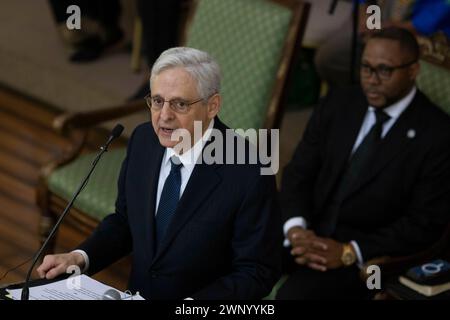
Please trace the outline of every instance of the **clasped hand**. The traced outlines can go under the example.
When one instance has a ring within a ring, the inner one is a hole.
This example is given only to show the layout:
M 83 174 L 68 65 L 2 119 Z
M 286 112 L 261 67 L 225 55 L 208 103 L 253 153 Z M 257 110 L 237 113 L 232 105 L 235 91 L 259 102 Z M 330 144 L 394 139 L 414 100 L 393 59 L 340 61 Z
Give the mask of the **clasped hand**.
M 306 266 L 312 269 L 320 271 L 325 271 L 329 269 L 335 269 L 343 266 L 341 259 L 343 248 L 343 244 L 330 238 L 323 238 L 316 235 L 314 231 L 305 229 L 300 227 L 293 227 L 288 232 L 287 237 L 291 244 L 292 248 L 291 252 L 297 264 Z

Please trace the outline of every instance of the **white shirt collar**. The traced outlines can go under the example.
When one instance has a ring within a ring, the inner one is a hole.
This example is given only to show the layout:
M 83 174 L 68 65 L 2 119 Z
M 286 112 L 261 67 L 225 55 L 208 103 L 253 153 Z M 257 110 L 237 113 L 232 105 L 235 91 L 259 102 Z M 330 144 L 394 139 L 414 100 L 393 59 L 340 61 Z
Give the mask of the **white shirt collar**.
M 417 90 L 415 86 L 413 86 L 413 87 L 408 94 L 398 101 L 387 107 L 382 110 L 389 115 L 391 119 L 395 119 L 399 117 L 404 110 L 409 106 L 415 95 Z M 369 106 L 370 111 L 374 112 L 375 108 L 371 106 Z
M 166 148 L 166 150 L 163 161 L 163 165 L 168 165 L 168 162 L 172 156 L 176 156 L 180 161 L 182 163 L 183 167 L 189 169 L 194 167 L 197 161 L 201 154 L 204 145 L 209 139 L 212 133 L 212 129 L 214 125 L 214 118 L 210 122 L 201 139 L 196 142 L 193 147 L 186 151 L 181 155 L 177 154 L 173 148 Z

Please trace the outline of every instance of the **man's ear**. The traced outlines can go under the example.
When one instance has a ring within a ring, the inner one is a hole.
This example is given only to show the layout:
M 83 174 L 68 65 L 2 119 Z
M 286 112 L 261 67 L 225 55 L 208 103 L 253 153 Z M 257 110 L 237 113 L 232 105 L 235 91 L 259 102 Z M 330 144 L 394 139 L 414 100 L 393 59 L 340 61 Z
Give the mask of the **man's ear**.
M 419 73 L 420 69 L 420 64 L 421 63 L 417 62 L 410 66 L 409 71 L 409 75 L 411 80 L 414 81 L 417 77 Z
M 221 98 L 220 94 L 214 94 L 213 96 L 209 98 L 207 107 L 208 109 L 208 118 L 211 119 L 215 117 L 219 112 L 221 107 Z

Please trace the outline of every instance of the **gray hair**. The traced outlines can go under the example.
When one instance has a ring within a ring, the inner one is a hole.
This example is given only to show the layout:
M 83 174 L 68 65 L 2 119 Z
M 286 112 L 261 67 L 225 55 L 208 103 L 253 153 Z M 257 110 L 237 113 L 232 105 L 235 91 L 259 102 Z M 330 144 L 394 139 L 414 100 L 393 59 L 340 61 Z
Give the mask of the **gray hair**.
M 150 83 L 151 84 L 155 76 L 168 69 L 179 67 L 184 68 L 197 83 L 197 89 L 199 96 L 205 99 L 220 91 L 221 73 L 218 63 L 206 52 L 197 49 L 186 47 L 175 47 L 164 51 L 155 62 L 151 70 Z

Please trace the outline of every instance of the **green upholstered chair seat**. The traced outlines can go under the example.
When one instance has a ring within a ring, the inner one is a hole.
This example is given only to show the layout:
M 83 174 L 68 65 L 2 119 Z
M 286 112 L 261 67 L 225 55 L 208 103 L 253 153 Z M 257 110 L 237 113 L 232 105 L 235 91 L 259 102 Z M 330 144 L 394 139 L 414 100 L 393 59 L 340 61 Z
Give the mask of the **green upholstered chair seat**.
M 450 71 L 447 69 L 430 63 L 422 60 L 420 61 L 421 69 L 417 81 L 418 86 L 428 97 L 431 101 L 440 107 L 445 111 L 450 114 Z
M 209 52 L 218 62 L 221 67 L 223 79 L 222 84 L 222 107 L 219 118 L 230 127 L 236 129 L 261 128 L 264 124 L 267 110 L 283 52 L 284 43 L 292 16 L 292 12 L 287 8 L 268 1 L 254 0 L 209 0 L 199 2 L 196 13 L 188 33 L 186 45 Z
M 88 184 L 83 191 L 78 197 L 74 204 L 74 207 L 86 213 L 92 217 L 100 220 L 115 210 L 115 201 L 117 194 L 117 181 L 121 164 L 125 156 L 126 150 L 123 148 L 109 151 L 105 153 L 93 173 Z M 69 201 L 84 177 L 87 173 L 96 155 L 94 154 L 86 154 L 78 158 L 72 162 L 55 170 L 50 176 L 48 182 L 48 187 L 51 192 L 68 201 Z

